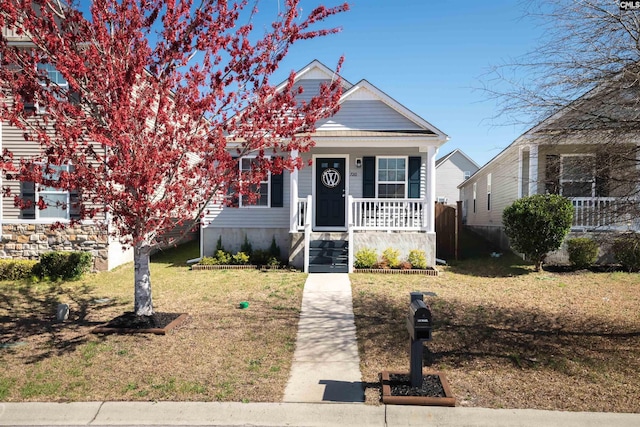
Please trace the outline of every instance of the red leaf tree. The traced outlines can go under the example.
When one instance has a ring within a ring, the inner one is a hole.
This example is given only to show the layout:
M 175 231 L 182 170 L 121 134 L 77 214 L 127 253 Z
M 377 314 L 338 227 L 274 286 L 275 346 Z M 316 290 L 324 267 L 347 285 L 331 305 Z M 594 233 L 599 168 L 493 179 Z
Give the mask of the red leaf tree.
M 135 314 L 153 315 L 149 261 L 150 250 L 161 242 L 164 234 L 178 224 L 197 223 L 208 201 L 223 201 L 224 195 L 248 193 L 269 172 L 275 173 L 301 166 L 299 157 L 286 156 L 291 150 L 308 151 L 315 122 L 336 112 L 341 87 L 338 81 L 322 87 L 319 95 L 306 102 L 297 101 L 293 73 L 280 91 L 269 80 L 294 42 L 338 32 L 338 28 L 314 29 L 314 25 L 348 8 L 347 4 L 333 8 L 318 7 L 305 17 L 300 16 L 299 0 L 286 0 L 277 20 L 267 29 L 254 30 L 252 20 L 258 9 L 245 1 L 194 0 L 94 0 L 86 18 L 73 2 L 68 6 L 57 0 L 0 0 L 0 26 L 29 39 L 29 43 L 13 43 L 4 36 L 0 41 L 0 82 L 2 93 L 0 112 L 2 120 L 22 129 L 27 143 L 40 144 L 40 156 L 13 160 L 16 179 L 68 191 L 82 191 L 78 217 L 109 221 L 111 231 L 125 245 L 133 245 L 135 268 Z M 240 183 L 236 157 L 250 153 L 257 156 L 257 164 Z M 33 203 L 11 195 L 20 207 Z M 35 201 L 39 210 L 47 206 L 42 199 Z M 4 165 L 9 164 L 11 153 L 4 153 Z M 228 141 L 233 140 L 233 153 L 228 150 Z M 60 165 L 73 165 L 61 171 Z M 36 115 L 33 106 L 42 110 Z

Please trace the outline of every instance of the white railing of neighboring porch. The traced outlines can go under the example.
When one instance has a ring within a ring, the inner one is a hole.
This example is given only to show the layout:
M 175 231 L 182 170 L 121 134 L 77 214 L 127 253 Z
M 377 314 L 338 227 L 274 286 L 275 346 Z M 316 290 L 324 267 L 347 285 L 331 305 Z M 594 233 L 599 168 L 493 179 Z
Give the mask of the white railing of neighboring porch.
M 575 197 L 570 199 L 574 209 L 573 228 L 611 230 L 628 230 L 637 227 L 637 221 L 629 211 L 634 211 L 628 209 L 630 201 L 623 199 L 613 197 L 583 198 Z
M 351 204 L 353 212 L 353 224 L 352 226 L 354 230 L 422 230 L 424 225 L 423 217 L 424 213 L 423 206 L 424 201 L 417 199 L 383 199 L 361 198 L 353 198 Z

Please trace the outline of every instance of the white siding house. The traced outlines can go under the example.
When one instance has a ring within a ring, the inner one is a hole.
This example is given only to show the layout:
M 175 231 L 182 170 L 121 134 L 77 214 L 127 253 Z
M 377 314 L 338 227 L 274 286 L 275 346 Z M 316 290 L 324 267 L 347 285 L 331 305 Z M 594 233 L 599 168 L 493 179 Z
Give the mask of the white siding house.
M 463 215 L 467 226 L 506 250 L 510 246 L 503 231 L 502 211 L 519 198 L 536 194 L 560 194 L 570 199 L 574 208 L 573 224 L 569 237 L 587 236 L 601 243 L 600 262 L 611 261 L 607 247 L 615 233 L 640 230 L 638 211 L 639 158 L 640 144 L 636 128 L 630 132 L 620 132 L 620 123 L 633 123 L 633 119 L 614 121 L 619 112 L 637 114 L 636 96 L 631 100 L 634 104 L 629 110 L 625 110 L 625 99 L 621 98 L 615 82 L 611 85 L 605 85 L 606 90 L 595 89 L 577 100 L 570 106 L 543 121 L 519 137 L 510 145 L 459 186 L 464 208 Z M 549 262 L 568 263 L 568 256 L 564 245 L 560 250 L 546 257 Z M 597 121 L 601 117 L 619 128 L 610 133 L 609 124 Z M 623 85 L 624 92 L 629 89 Z
M 317 123 L 317 130 L 313 137 L 315 145 L 308 153 L 291 153 L 304 159 L 305 168 L 269 178 L 263 185 L 262 206 L 241 207 L 210 205 L 201 230 L 202 256 L 212 256 L 219 238 L 227 250 L 238 251 L 246 237 L 254 248 L 267 247 L 275 238 L 284 258 L 288 258 L 290 263 L 307 271 L 352 271 L 354 253 L 361 247 L 374 247 L 381 251 L 391 246 L 406 254 L 411 249 L 424 249 L 431 266 L 435 264 L 435 243 L 434 206 L 436 199 L 436 156 L 439 148 L 449 137 L 434 126 L 399 103 L 366 80 L 353 84 L 343 80 L 343 89 L 339 111 L 333 116 Z M 315 94 L 320 83 L 334 79 L 334 72 L 315 60 L 297 73 L 296 84 L 305 88 L 304 97 Z M 311 254 L 314 245 L 332 245 L 336 242 L 345 247 L 345 260 L 318 266 L 322 257 Z
M 440 203 L 455 205 L 457 201 L 461 200 L 458 185 L 470 177 L 481 167 L 476 163 L 460 149 L 457 149 L 436 160 L 436 200 Z

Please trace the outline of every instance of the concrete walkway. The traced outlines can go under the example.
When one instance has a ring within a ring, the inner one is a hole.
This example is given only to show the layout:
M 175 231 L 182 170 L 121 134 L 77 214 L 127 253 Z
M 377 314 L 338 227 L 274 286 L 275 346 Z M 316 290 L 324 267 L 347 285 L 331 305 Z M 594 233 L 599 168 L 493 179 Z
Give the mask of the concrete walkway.
M 294 358 L 290 377 L 285 390 L 283 401 L 300 403 L 341 402 L 364 402 L 364 393 L 361 377 L 352 303 L 351 284 L 347 273 L 333 273 L 327 274 L 311 273 L 305 283 Z

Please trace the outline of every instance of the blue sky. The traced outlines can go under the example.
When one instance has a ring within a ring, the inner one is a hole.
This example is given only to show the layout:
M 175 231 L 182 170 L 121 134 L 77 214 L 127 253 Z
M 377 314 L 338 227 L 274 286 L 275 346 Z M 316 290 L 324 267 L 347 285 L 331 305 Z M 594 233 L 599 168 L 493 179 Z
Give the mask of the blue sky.
M 484 164 L 508 145 L 527 128 L 523 126 L 504 125 L 508 120 L 493 119 L 497 111 L 496 103 L 481 90 L 483 77 L 491 67 L 511 58 L 521 56 L 535 47 L 540 32 L 533 21 L 524 18 L 523 2 L 514 0 L 498 0 L 470 2 L 443 0 L 351 0 L 349 12 L 332 17 L 325 25 L 341 26 L 344 30 L 339 34 L 300 43 L 294 47 L 281 66 L 281 79 L 290 71 L 300 69 L 315 58 L 333 68 L 341 54 L 346 57 L 341 75 L 353 84 L 364 78 L 395 99 L 449 135 L 451 140 L 440 148 L 439 157 L 459 147 L 480 165 Z M 261 19 L 271 19 L 284 0 L 261 0 Z M 321 1 L 326 6 L 342 4 L 335 0 L 303 0 L 303 7 L 308 7 L 307 12 Z
M 462 1 L 444 0 L 349 0 L 351 10 L 330 18 L 317 28 L 342 26 L 342 33 L 311 40 L 301 41 L 293 47 L 271 82 L 278 83 L 286 78 L 290 71 L 300 69 L 315 59 L 333 68 L 341 55 L 346 56 L 341 75 L 353 84 L 364 78 L 387 94 L 449 135 L 451 139 L 440 149 L 439 157 L 459 147 L 481 166 L 496 155 L 529 127 L 506 125 L 507 120 L 494 118 L 497 112 L 496 103 L 481 90 L 483 78 L 491 67 L 509 59 L 523 55 L 534 48 L 540 32 L 531 19 L 525 19 L 524 1 L 518 0 Z M 286 0 L 259 0 L 259 12 L 255 17 L 255 27 L 259 30 L 277 18 L 278 10 Z M 345 0 L 301 0 L 303 11 L 307 13 L 320 4 L 330 7 L 341 4 Z M 81 10 L 87 11 L 89 3 L 81 0 Z

